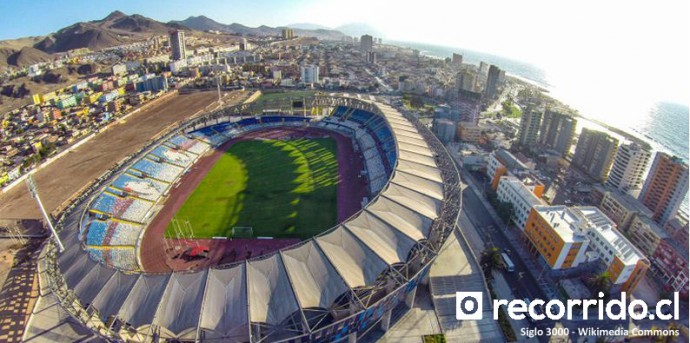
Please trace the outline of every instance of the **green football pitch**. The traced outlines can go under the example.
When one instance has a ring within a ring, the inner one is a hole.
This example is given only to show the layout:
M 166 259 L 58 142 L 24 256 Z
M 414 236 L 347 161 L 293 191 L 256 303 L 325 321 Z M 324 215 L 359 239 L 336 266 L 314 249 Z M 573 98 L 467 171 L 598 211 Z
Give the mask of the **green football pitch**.
M 331 138 L 320 139 L 266 140 L 240 141 L 234 144 L 218 160 L 175 215 L 178 223 L 189 221 L 195 238 L 232 237 L 233 227 L 253 227 L 253 237 L 266 236 L 280 238 L 309 238 L 335 225 L 337 220 L 337 196 L 338 168 L 336 142 Z M 175 226 L 172 222 L 167 226 L 166 237 L 178 237 Z

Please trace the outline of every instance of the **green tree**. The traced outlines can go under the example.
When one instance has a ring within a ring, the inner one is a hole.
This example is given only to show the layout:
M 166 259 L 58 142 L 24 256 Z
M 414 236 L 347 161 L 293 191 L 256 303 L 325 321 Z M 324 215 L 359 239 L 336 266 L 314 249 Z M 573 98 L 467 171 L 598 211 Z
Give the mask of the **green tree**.
M 514 209 L 512 204 L 508 202 L 498 201 L 496 208 L 496 211 L 500 218 L 506 223 L 508 223 L 513 215 Z
M 604 294 L 604 299 L 608 299 L 610 297 L 610 293 L 612 281 L 611 275 L 607 270 L 605 272 L 591 276 L 587 278 L 586 282 L 594 292 L 596 297 L 600 291 Z
M 493 278 L 492 273 L 494 270 L 498 270 L 502 265 L 500 250 L 496 247 L 488 247 L 481 253 L 480 260 L 480 264 L 485 275 L 488 280 L 490 280 Z

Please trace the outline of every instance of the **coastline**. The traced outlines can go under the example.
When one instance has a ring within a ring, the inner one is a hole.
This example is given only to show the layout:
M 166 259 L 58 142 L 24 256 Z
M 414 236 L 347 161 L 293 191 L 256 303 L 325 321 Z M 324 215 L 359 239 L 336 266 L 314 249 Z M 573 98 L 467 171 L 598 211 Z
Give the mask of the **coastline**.
M 420 50 L 423 56 L 438 59 L 442 59 L 449 56 L 439 56 L 448 53 L 457 51 L 466 56 L 464 63 L 473 64 L 477 60 L 494 64 L 506 69 L 506 78 L 514 82 L 520 82 L 536 88 L 541 91 L 544 96 L 575 110 L 574 116 L 578 119 L 578 131 L 583 127 L 587 127 L 606 132 L 620 140 L 635 142 L 644 146 L 654 153 L 662 151 L 681 158 L 687 162 L 690 157 L 688 152 L 682 153 L 685 149 L 682 145 L 678 145 L 671 141 L 661 139 L 660 137 L 669 133 L 662 131 L 643 132 L 630 127 L 618 127 L 582 113 L 582 108 L 571 105 L 561 97 L 553 93 L 554 86 L 547 81 L 546 72 L 533 64 L 496 55 L 465 49 L 433 45 L 424 43 L 392 41 L 386 44 L 394 45 L 399 47 L 416 48 Z M 689 199 L 687 195 L 681 206 L 680 210 L 685 213 L 690 213 Z M 507 66 L 502 65 L 501 61 L 511 64 Z M 664 104 L 664 101 L 660 100 L 656 104 Z M 651 115 L 650 111 L 646 109 L 646 114 Z M 689 107 L 681 102 L 680 106 Z

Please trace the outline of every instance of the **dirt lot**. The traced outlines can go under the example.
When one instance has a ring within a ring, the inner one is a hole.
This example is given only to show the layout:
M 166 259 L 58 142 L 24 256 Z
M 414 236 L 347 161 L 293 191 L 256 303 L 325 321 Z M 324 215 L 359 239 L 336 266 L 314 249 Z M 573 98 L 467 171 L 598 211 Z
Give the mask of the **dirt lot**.
M 36 173 L 35 178 L 42 200 L 48 211 L 52 211 L 72 195 L 126 156 L 140 148 L 152 137 L 171 124 L 175 122 L 191 116 L 216 100 L 217 94 L 214 90 L 173 96 L 149 107 L 131 116 L 124 122 L 112 127 Z M 6 193 L 0 195 L 0 218 L 40 218 L 40 212 L 23 184 L 16 186 Z M 232 93 L 225 100 L 226 106 L 245 99 L 241 94 Z

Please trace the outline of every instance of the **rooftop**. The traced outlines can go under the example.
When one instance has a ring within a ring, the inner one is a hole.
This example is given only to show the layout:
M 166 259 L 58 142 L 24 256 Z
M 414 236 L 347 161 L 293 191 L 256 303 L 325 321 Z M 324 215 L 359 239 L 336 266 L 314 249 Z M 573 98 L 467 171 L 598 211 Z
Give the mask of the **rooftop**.
M 585 231 L 587 227 L 585 221 L 571 208 L 561 205 L 559 206 L 535 206 L 534 208 L 541 217 L 549 223 L 549 224 L 565 243 L 574 243 L 586 241 Z
M 543 205 L 543 202 L 532 192 L 526 187 L 521 180 L 513 176 L 501 176 L 501 182 L 505 181 L 510 185 L 521 198 L 526 200 L 530 206 L 536 206 Z
M 621 204 L 625 208 L 650 217 L 653 215 L 652 211 L 645 207 L 641 202 L 631 195 L 627 193 L 621 191 L 613 187 L 606 185 L 599 184 L 594 186 L 595 190 L 604 196 L 608 196 L 614 199 L 617 203 Z
M 509 170 L 520 169 L 526 170 L 529 168 L 524 164 L 511 153 L 508 151 L 503 149 L 499 149 L 495 151 L 495 155 Z
M 637 263 L 638 260 L 645 258 L 645 255 L 641 252 L 617 230 L 614 222 L 601 212 L 598 208 L 589 206 L 575 208 L 581 212 L 589 223 L 590 232 L 594 233 L 609 243 L 611 247 L 615 250 L 615 254 L 621 261 L 627 265 Z

